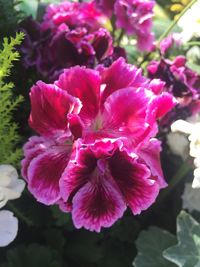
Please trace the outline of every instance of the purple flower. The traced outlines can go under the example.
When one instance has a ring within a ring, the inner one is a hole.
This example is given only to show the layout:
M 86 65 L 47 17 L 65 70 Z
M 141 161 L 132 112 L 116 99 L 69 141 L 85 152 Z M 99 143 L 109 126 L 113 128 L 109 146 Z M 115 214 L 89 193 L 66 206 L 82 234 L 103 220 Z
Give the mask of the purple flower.
M 84 65 L 88 67 L 93 67 L 107 57 L 112 55 L 113 51 L 112 40 L 110 33 L 106 29 L 102 28 L 99 21 L 102 16 L 102 14 L 94 8 L 94 3 L 78 3 L 64 2 L 58 5 L 50 5 L 47 9 L 43 22 L 39 23 L 31 19 L 25 20 L 21 26 L 26 35 L 25 40 L 20 49 L 23 55 L 23 62 L 26 67 L 34 66 L 41 75 L 46 79 L 50 81 L 55 80 L 64 69 L 76 65 Z
M 193 99 L 199 99 L 199 94 L 198 89 L 195 85 L 199 78 L 197 74 L 186 66 L 186 58 L 183 56 L 178 56 L 172 61 L 165 59 L 161 59 L 161 61 L 153 61 L 149 64 L 148 68 L 149 78 L 158 78 L 165 82 L 165 86 L 166 90 L 174 95 L 178 99 L 180 104 L 184 106 L 189 104 Z
M 20 24 L 20 30 L 24 32 L 25 34 L 25 38 L 21 46 L 20 47 L 20 51 L 22 52 L 23 56 L 23 63 L 25 67 L 30 67 L 34 66 L 39 63 L 42 57 L 41 50 L 40 48 L 49 40 L 50 32 L 51 31 L 42 31 L 40 24 L 40 23 L 34 20 L 30 17 L 29 17 L 21 23 Z
M 178 56 L 172 61 L 163 58 L 159 61 L 152 61 L 147 68 L 148 70 L 148 74 L 150 78 L 158 78 L 165 82 L 164 90 L 172 94 L 177 100 L 178 105 L 175 110 L 168 113 L 164 119 L 163 118 L 163 123 L 169 126 L 169 124 L 178 119 L 184 119 L 189 116 L 196 112 L 200 107 L 200 100 L 199 102 L 200 94 L 199 79 L 199 75 L 192 70 L 186 66 L 186 58 L 183 56 Z

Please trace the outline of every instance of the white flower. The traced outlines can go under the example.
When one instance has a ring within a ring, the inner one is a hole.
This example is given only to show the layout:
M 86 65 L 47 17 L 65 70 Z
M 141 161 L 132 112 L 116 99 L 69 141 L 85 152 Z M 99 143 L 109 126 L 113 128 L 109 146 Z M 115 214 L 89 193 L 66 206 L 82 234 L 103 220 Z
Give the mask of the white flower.
M 9 200 L 11 200 L 16 199 L 20 197 L 23 190 L 25 186 L 25 182 L 23 180 L 19 179 L 18 180 L 18 175 L 16 170 L 13 166 L 9 165 L 0 165 L 0 208 L 4 206 L 7 202 Z
M 178 22 L 178 27 L 179 25 L 182 29 L 181 35 L 182 37 L 183 42 L 187 42 L 188 41 L 194 36 L 200 37 L 200 0 L 198 0 L 180 19 Z
M 167 143 L 169 146 L 172 153 L 179 156 L 184 160 L 187 158 L 187 155 L 189 151 L 189 147 L 188 149 L 189 144 L 188 140 L 183 134 L 176 132 L 170 132 L 167 136 Z
M 13 166 L 5 164 L 1 164 L 3 165 L 0 165 L 0 208 L 1 208 L 6 204 L 8 200 L 11 200 L 19 198 L 25 186 L 25 182 L 23 180 L 19 179 L 18 180 L 18 175 L 16 170 Z M 18 231 L 18 219 L 14 216 L 12 212 L 5 210 L 1 210 L 0 213 L 0 247 L 2 247 L 6 246 L 15 239 L 16 236 Z
M 199 211 L 200 211 L 200 192 L 199 188 L 192 188 L 192 187 L 191 183 L 186 183 L 185 186 L 184 192 L 182 196 L 183 206 L 184 209 L 188 209 L 190 212 L 194 210 Z
M 16 217 L 14 217 L 13 213 L 9 211 L 5 210 L 1 210 L 0 213 L 0 247 L 2 247 L 6 246 L 14 240 L 17 234 L 18 230 L 18 221 Z
M 173 123 L 171 127 L 172 132 L 181 132 L 189 135 L 188 139 L 190 142 L 190 153 L 189 151 L 190 156 L 195 158 L 194 160 L 194 164 L 197 168 L 194 171 L 194 179 L 192 185 L 193 188 L 200 188 L 200 121 L 199 114 L 195 116 L 194 116 L 187 120 L 191 122 L 189 122 L 182 120 L 178 120 Z

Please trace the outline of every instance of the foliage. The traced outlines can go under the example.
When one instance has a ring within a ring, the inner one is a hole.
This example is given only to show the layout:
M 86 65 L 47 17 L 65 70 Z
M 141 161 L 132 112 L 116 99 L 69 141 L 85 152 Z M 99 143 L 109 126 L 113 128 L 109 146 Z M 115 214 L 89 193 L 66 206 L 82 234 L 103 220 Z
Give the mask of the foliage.
M 17 26 L 18 21 L 19 21 L 22 16 L 21 12 L 17 11 L 17 6 L 19 5 L 20 1 L 18 0 L 0 0 L 0 40 L 5 36 L 13 34 Z
M 37 244 L 33 244 L 27 247 L 23 246 L 21 246 L 15 249 L 8 251 L 7 257 L 7 261 L 8 260 L 6 264 L 0 265 L 2 267 L 28 267 L 26 266 L 33 267 L 39 266 L 48 267 L 61 267 L 58 255 L 55 251 L 47 247 L 41 246 Z
M 200 224 L 189 215 L 185 211 L 181 212 L 177 219 L 177 234 L 178 244 L 167 249 L 163 254 L 165 258 L 181 267 L 196 267 L 200 266 Z
M 138 250 L 138 254 L 136 258 L 135 257 L 134 266 L 137 267 L 171 267 L 176 266 L 163 258 L 162 253 L 163 251 L 176 242 L 176 238 L 171 234 L 166 231 L 160 229 L 156 227 L 150 227 L 148 231 L 145 231 L 147 230 L 141 232 L 138 239 L 137 238 L 136 245 Z
M 12 90 L 14 86 L 12 82 L 6 82 L 6 78 L 10 75 L 10 71 L 14 61 L 18 60 L 20 54 L 15 50 L 15 46 L 20 44 L 23 38 L 23 33 L 17 33 L 15 39 L 11 37 L 10 41 L 4 37 L 3 48 L 0 52 L 0 122 L 1 120 L 0 129 L 0 163 L 18 163 L 21 154 L 21 150 L 15 148 L 18 141 L 19 141 L 19 137 L 17 133 L 17 125 L 12 120 L 12 116 L 13 112 L 16 108 L 22 101 L 22 97 L 20 96 L 14 99 L 13 98 L 13 94 Z
M 183 210 L 177 217 L 177 235 L 178 245 L 175 236 L 167 232 L 156 227 L 150 227 L 148 231 L 142 231 L 137 239 L 136 244 L 138 250 L 138 254 L 134 262 L 134 267 L 172 267 L 176 266 L 183 267 L 198 267 L 200 263 L 200 226 L 198 222 L 192 218 L 192 216 L 188 214 Z

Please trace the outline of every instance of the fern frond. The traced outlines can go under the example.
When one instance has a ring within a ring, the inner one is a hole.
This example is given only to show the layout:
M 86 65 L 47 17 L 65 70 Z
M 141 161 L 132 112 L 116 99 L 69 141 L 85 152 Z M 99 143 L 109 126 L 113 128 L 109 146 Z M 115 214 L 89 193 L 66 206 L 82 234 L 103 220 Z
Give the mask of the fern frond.
M 15 50 L 15 46 L 20 44 L 23 39 L 24 33 L 17 33 L 15 38 L 4 38 L 3 44 L 3 48 L 0 52 L 0 163 L 7 163 L 16 164 L 19 160 L 21 156 L 21 150 L 17 149 L 16 146 L 20 139 L 20 138 L 17 132 L 18 126 L 14 123 L 12 118 L 13 112 L 19 105 L 22 102 L 23 98 L 21 95 L 16 98 L 15 99 L 12 90 L 14 87 L 13 83 L 10 82 L 6 83 L 5 80 L 10 75 L 11 67 L 13 66 L 13 62 L 19 59 L 19 53 Z

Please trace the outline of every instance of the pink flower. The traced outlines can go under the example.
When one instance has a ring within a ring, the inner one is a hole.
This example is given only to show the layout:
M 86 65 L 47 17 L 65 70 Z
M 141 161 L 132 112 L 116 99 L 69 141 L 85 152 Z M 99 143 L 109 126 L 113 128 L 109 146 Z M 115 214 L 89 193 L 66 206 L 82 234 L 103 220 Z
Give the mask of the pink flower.
M 175 104 L 170 94 L 166 93 L 158 94 L 158 90 L 164 85 L 158 81 L 150 81 L 143 77 L 140 70 L 133 66 L 125 63 L 124 59 L 120 58 L 107 69 L 100 66 L 97 70 L 93 70 L 78 66 L 66 70 L 53 85 L 40 82 L 33 86 L 30 93 L 31 103 L 30 125 L 40 136 L 31 137 L 24 147 L 25 158 L 22 162 L 22 175 L 27 181 L 30 192 L 41 202 L 48 205 L 59 204 L 63 210 L 71 211 L 76 228 L 84 227 L 91 230 L 100 231 L 101 227 L 108 227 L 121 217 L 127 205 L 131 208 L 134 214 L 138 214 L 143 210 L 149 207 L 155 200 L 160 188 L 166 187 L 161 168 L 159 156 L 160 144 L 156 139 L 152 139 L 157 132 L 157 120 L 168 112 Z
M 113 1 L 96 0 L 96 5 L 110 17 L 114 13 L 116 20 L 116 24 L 117 28 L 121 29 L 122 27 L 126 33 L 130 35 L 132 34 L 136 36 L 137 40 L 137 45 L 139 50 L 144 51 L 144 50 L 151 51 L 153 48 L 154 36 L 152 32 L 152 26 L 153 8 L 155 4 L 155 0 L 111 0 Z

